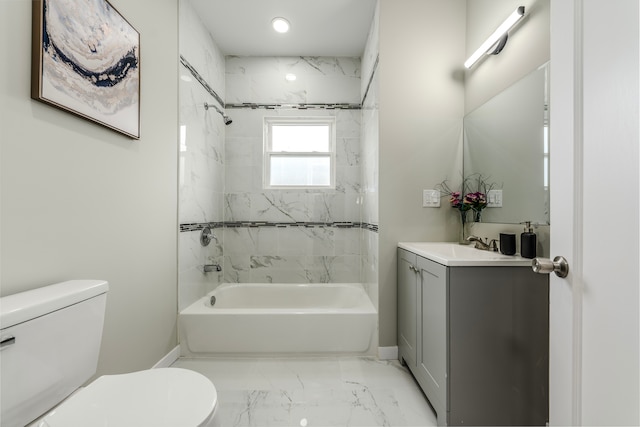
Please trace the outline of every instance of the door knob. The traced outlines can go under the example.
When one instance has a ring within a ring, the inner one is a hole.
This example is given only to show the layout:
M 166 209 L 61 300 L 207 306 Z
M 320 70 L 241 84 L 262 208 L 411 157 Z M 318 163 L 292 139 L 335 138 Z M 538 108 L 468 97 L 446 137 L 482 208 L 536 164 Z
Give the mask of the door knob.
M 533 259 L 531 265 L 534 272 L 542 274 L 549 274 L 553 271 L 558 277 L 563 278 L 567 277 L 569 270 L 569 266 L 567 261 L 564 257 L 560 256 L 556 256 L 553 260 L 545 258 L 537 258 Z

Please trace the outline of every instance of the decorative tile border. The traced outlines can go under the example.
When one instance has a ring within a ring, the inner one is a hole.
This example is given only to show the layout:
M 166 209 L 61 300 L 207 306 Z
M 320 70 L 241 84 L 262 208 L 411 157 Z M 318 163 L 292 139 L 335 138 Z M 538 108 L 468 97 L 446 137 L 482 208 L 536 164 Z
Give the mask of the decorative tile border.
M 375 60 L 366 89 L 362 100 L 361 105 L 364 105 L 367 97 L 368 96 L 371 85 L 376 73 L 379 61 L 379 55 L 377 55 Z
M 329 103 L 325 104 L 319 103 L 303 103 L 281 104 L 237 103 L 229 103 L 224 106 L 228 109 L 296 109 L 300 110 L 315 109 L 333 110 L 337 109 L 342 110 L 359 110 L 362 108 L 361 104 L 337 103 Z
M 366 229 L 373 232 L 378 232 L 378 225 L 358 222 L 272 222 L 250 221 L 231 221 L 229 222 L 190 223 L 179 224 L 179 232 L 200 231 L 206 227 L 213 228 L 249 228 L 272 227 L 284 228 L 293 227 L 303 227 L 308 228 L 323 227 L 346 228 L 359 228 Z
M 187 223 L 179 225 L 179 232 L 199 231 L 207 227 L 210 228 L 223 228 L 223 223 L 219 222 L 212 222 L 208 223 Z

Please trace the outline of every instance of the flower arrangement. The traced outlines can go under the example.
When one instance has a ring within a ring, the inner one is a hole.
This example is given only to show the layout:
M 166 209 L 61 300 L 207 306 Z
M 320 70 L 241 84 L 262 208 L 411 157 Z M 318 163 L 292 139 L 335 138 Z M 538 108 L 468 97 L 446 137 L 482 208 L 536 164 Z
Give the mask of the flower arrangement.
M 480 222 L 482 211 L 487 205 L 487 194 L 495 185 L 495 183 L 488 183 L 487 178 L 479 174 L 473 174 L 463 179 L 461 187 L 461 191 L 453 191 L 449 186 L 446 180 L 435 186 L 443 196 L 449 196 L 449 200 L 451 207 L 459 211 L 463 227 L 467 220 L 467 215 L 469 211 L 473 211 L 473 222 Z

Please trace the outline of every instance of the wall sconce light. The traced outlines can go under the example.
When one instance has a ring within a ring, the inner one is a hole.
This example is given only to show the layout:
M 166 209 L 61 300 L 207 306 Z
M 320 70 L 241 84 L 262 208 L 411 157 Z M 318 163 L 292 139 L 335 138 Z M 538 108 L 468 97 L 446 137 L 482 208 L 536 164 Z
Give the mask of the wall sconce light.
M 506 44 L 509 30 L 524 16 L 525 10 L 525 6 L 520 6 L 498 27 L 476 51 L 465 61 L 464 66 L 468 69 L 472 67 L 484 54 L 499 54 Z

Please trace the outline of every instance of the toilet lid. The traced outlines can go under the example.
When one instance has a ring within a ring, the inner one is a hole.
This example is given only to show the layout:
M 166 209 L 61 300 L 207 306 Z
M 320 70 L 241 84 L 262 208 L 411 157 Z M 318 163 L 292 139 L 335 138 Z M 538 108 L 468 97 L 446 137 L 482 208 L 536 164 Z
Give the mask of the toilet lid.
M 178 368 L 163 368 L 141 371 L 128 374 L 102 376 L 72 396 L 47 415 L 43 420 L 49 427 L 85 427 L 89 426 L 112 427 L 174 427 L 178 426 L 191 427 L 198 427 L 211 419 L 217 405 L 217 392 L 210 380 L 197 372 Z

